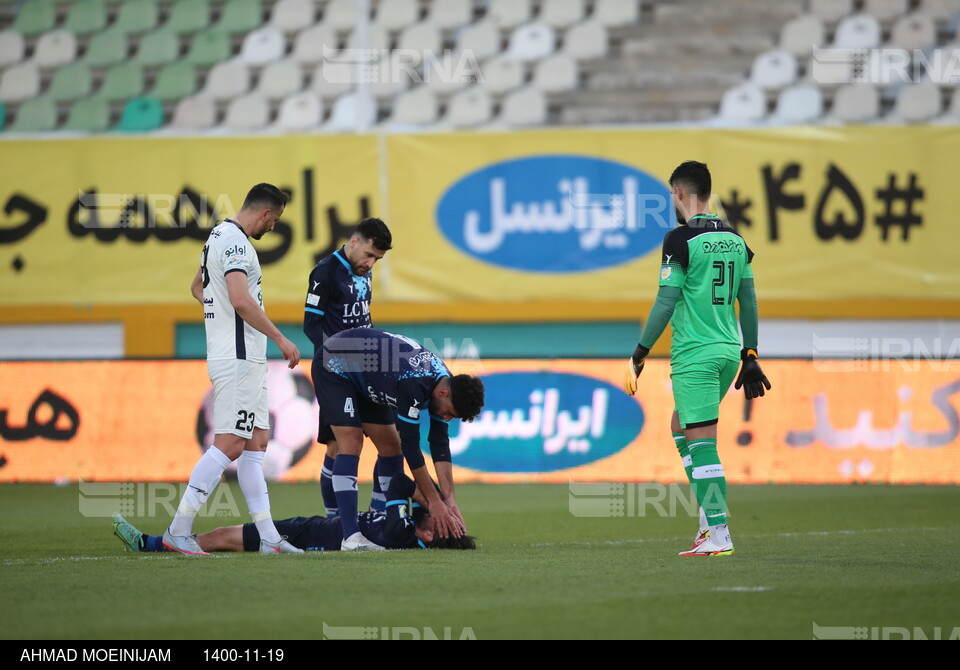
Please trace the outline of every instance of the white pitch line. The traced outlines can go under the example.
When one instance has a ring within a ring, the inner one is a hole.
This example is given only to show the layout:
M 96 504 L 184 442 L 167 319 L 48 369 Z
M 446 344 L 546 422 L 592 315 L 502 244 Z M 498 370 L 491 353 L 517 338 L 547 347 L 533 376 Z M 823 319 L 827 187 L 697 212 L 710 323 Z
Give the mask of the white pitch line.
M 740 586 L 735 586 L 731 587 L 713 587 L 710 591 L 721 592 L 763 592 L 773 590 L 773 587 L 761 586 L 752 587 Z

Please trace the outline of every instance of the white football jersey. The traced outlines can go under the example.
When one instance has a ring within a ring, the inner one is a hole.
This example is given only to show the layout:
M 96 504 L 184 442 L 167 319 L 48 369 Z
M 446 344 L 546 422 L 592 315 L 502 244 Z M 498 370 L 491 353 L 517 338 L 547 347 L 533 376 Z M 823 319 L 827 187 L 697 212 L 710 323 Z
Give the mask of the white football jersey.
M 255 302 L 263 309 L 261 288 L 261 269 L 256 251 L 239 224 L 229 218 L 212 229 L 201 256 L 201 267 L 203 287 L 203 296 L 208 360 L 243 359 L 255 362 L 265 362 L 267 337 L 244 321 L 233 307 L 230 300 L 225 277 L 232 272 L 242 272 L 246 275 L 248 289 Z

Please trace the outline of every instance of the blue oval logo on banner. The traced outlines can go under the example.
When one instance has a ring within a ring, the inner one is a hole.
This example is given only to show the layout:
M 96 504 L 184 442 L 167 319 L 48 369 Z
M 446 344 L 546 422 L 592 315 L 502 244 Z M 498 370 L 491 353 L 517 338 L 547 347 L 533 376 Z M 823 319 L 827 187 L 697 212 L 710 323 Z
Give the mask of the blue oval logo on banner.
M 574 374 L 550 372 L 510 372 L 483 376 L 486 404 L 479 417 L 472 422 L 451 422 L 450 445 L 454 463 L 460 466 L 486 472 L 509 473 L 532 473 L 562 470 L 597 461 L 617 453 L 634 441 L 643 426 L 644 414 L 639 404 L 616 387 L 604 381 Z
M 496 163 L 463 177 L 446 191 L 438 204 L 436 214 L 439 227 L 450 242 L 477 259 L 506 268 L 535 272 L 564 273 L 590 271 L 627 262 L 659 247 L 666 232 L 674 226 L 676 221 L 669 190 L 658 179 L 635 168 L 606 159 L 571 155 L 551 155 L 527 157 Z

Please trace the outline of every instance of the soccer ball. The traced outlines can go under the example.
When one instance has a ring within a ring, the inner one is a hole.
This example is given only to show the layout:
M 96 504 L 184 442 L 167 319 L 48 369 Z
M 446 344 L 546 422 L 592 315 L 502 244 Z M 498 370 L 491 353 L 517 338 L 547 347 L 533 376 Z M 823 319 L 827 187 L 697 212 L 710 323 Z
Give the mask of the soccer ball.
M 270 431 L 268 446 L 263 466 L 266 480 L 278 480 L 292 467 L 305 457 L 314 443 L 317 429 L 319 408 L 312 383 L 299 369 L 289 370 L 285 362 L 269 361 L 266 376 Z M 201 451 L 205 452 L 213 442 L 213 390 L 211 386 L 203 399 L 197 415 L 196 435 Z M 224 473 L 230 478 L 236 478 L 236 461 Z

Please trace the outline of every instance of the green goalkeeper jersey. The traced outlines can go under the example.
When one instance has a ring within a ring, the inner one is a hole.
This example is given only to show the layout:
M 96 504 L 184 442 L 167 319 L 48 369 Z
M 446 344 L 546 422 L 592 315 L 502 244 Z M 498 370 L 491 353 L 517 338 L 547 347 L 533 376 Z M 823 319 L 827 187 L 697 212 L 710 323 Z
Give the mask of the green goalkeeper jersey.
M 735 305 L 741 279 L 753 277 L 751 265 L 753 253 L 739 234 L 715 216 L 699 215 L 667 234 L 663 243 L 663 260 L 660 277 L 660 286 L 676 287 L 682 291 L 670 321 L 672 329 L 671 359 L 675 362 L 704 353 L 739 359 L 740 342 Z

